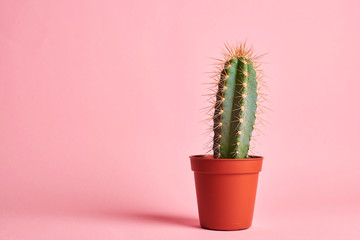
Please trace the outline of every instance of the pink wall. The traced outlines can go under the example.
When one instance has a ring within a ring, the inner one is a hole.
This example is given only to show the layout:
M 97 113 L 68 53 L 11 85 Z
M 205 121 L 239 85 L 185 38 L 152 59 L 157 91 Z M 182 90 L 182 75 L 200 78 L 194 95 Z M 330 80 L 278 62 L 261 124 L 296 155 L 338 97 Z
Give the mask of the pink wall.
M 261 143 L 256 150 L 266 158 L 259 186 L 256 213 L 259 217 L 279 213 L 286 214 L 320 208 L 325 211 L 342 206 L 359 209 L 360 195 L 359 167 L 360 159 L 355 150 L 359 149 L 360 121 L 359 68 L 360 62 L 359 3 L 355 1 L 260 1 L 54 1 L 34 0 L 30 1 L 0 1 L 0 212 L 27 211 L 118 211 L 125 209 L 183 212 L 196 215 L 195 191 L 188 155 L 204 153 L 203 146 L 208 139 L 202 135 L 207 127 L 200 122 L 205 116 L 198 110 L 206 105 L 202 94 L 207 92 L 202 84 L 210 79 L 203 73 L 213 70 L 211 57 L 219 57 L 223 42 L 248 39 L 259 53 L 270 52 L 264 59 L 268 64 L 264 68 L 270 89 L 268 106 L 273 110 L 265 118 L 271 123 L 261 130 L 266 134 L 258 139 Z

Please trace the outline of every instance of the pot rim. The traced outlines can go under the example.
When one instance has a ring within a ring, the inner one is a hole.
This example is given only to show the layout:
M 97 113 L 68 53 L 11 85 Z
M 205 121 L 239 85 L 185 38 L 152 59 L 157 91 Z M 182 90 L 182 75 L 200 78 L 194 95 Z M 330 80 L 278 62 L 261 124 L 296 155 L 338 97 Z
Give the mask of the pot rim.
M 235 161 L 239 160 L 244 161 L 254 161 L 263 160 L 264 158 L 263 156 L 251 155 L 249 155 L 249 158 L 239 159 L 229 159 L 217 158 L 213 158 L 213 155 L 211 154 L 202 154 L 198 155 L 192 155 L 188 157 L 192 159 L 203 160 L 211 160 L 228 161 Z
M 251 155 L 251 158 L 245 159 L 214 159 L 212 155 L 190 155 L 191 164 L 191 168 L 195 173 L 212 174 L 240 174 L 259 173 L 262 168 L 263 157 Z

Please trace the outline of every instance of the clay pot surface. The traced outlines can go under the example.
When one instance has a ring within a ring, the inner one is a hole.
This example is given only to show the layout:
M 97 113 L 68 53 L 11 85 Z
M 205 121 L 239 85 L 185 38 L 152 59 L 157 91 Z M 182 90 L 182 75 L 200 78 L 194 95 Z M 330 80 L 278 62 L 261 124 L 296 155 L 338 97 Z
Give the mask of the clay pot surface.
M 237 230 L 249 228 L 252 223 L 257 187 L 259 173 L 262 168 L 263 157 L 257 156 L 251 156 L 247 159 L 214 159 L 212 155 L 195 155 L 190 157 L 191 163 L 191 167 L 194 172 L 200 224 L 204 228 L 218 230 Z

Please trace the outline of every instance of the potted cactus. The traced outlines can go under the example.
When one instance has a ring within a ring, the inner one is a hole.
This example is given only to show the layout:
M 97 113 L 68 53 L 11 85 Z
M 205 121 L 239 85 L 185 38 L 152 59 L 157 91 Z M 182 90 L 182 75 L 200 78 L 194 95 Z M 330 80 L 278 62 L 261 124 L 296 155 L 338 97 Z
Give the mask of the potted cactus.
M 244 42 L 233 46 L 226 45 L 226 50 L 224 54 L 224 59 L 221 63 L 217 73 L 212 106 L 211 117 L 213 134 L 212 141 L 212 155 L 198 155 L 190 156 L 191 167 L 194 172 L 200 224 L 203 228 L 219 230 L 237 230 L 249 228 L 252 222 L 258 178 L 262 166 L 263 156 L 248 155 L 252 134 L 259 110 L 259 102 L 262 101 L 259 93 L 262 74 L 258 67 L 258 60 L 260 56 L 255 56 L 252 48 L 248 48 Z

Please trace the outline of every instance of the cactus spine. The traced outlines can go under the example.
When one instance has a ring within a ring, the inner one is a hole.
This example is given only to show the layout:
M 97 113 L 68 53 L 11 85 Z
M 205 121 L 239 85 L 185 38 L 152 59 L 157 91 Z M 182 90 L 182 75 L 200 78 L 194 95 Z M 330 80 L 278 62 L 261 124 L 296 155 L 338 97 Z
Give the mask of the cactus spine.
M 213 119 L 214 122 L 213 127 L 214 133 L 213 146 L 214 158 L 221 158 L 238 159 L 247 158 L 252 134 L 254 127 L 256 117 L 258 93 L 257 94 L 258 84 L 256 71 L 251 58 L 252 50 L 245 50 L 245 44 L 240 44 L 240 46 L 230 49 L 220 74 L 220 78 L 217 85 L 215 108 Z

